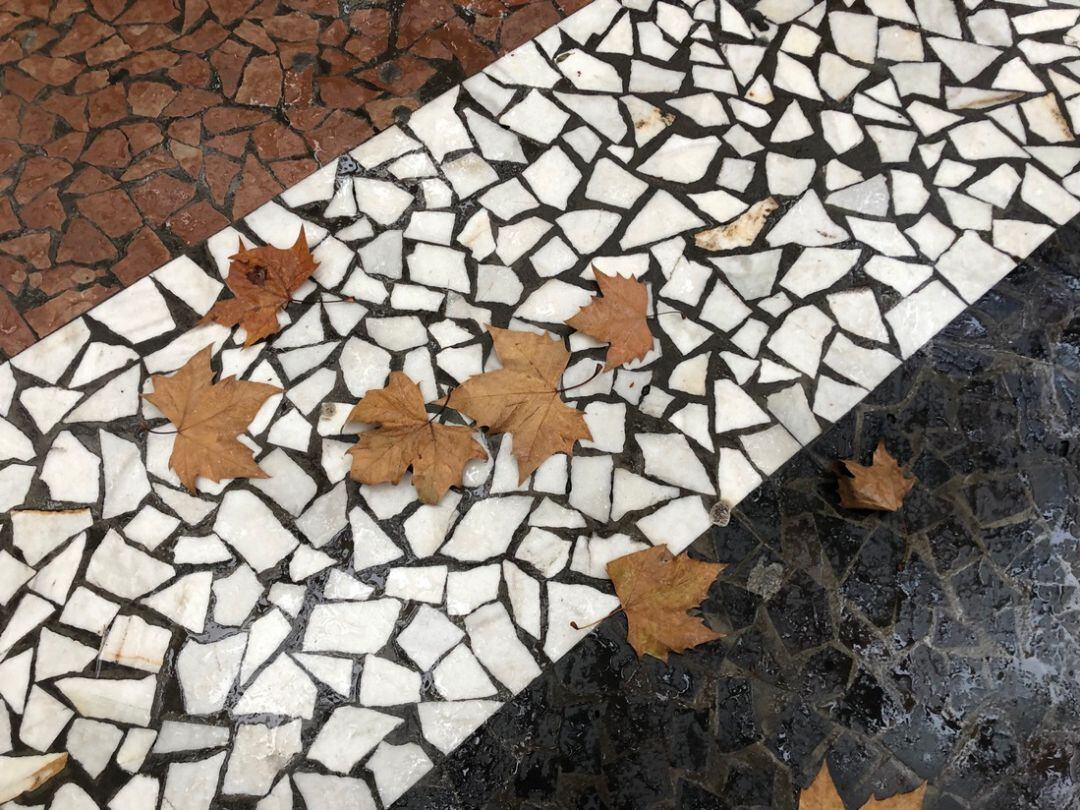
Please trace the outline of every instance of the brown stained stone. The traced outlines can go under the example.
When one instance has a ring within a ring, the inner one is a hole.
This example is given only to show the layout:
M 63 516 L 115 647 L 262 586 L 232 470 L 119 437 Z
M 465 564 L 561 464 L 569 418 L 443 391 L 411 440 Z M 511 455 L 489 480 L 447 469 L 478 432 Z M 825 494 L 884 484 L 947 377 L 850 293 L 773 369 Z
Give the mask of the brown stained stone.
M 236 133 L 218 136 L 207 141 L 206 146 L 232 156 L 237 157 L 241 157 L 245 153 L 250 135 L 247 131 Z
M 183 5 L 184 15 L 181 30 L 186 33 L 192 29 L 208 8 L 207 0 L 184 0 Z
M 240 170 L 240 164 L 220 155 L 208 152 L 204 157 L 204 172 L 207 184 L 213 201 L 219 206 L 224 206 L 233 179 Z
M 455 58 L 462 66 L 467 76 L 478 72 L 492 62 L 498 56 L 498 52 L 487 47 L 476 38 L 461 18 L 455 17 L 436 32 L 433 32 L 432 36 L 438 35 L 447 45 Z
M 15 192 L 15 201 L 21 205 L 27 203 L 44 190 L 54 185 L 72 173 L 72 168 L 70 164 L 57 158 L 35 156 L 29 158 L 24 164 Z
M 266 106 L 272 107 L 277 105 L 281 97 L 281 88 L 283 75 L 281 65 L 277 57 L 269 55 L 252 59 L 245 69 L 241 85 L 236 94 L 236 101 L 243 104 Z
M 202 118 L 202 122 L 208 132 L 213 135 L 236 130 L 249 128 L 268 120 L 269 116 L 262 111 L 225 106 L 221 106 L 207 111 Z
M 111 295 L 115 290 L 99 284 L 83 290 L 70 289 L 53 298 L 48 302 L 25 313 L 25 320 L 40 337 L 44 337 L 87 311 L 98 303 Z
M 126 56 L 132 52 L 132 48 L 118 36 L 114 36 L 86 52 L 87 63 L 91 66 L 96 66 L 113 62 Z
M 18 219 L 15 214 L 9 197 L 6 195 L 0 198 L 0 234 L 4 234 L 18 230 L 21 226 Z
M 189 119 L 171 122 L 167 130 L 169 137 L 190 145 L 199 145 L 201 141 L 201 122 L 197 119 Z
M 321 163 L 327 162 L 359 144 L 373 133 L 371 126 L 366 122 L 341 110 L 334 110 L 320 126 L 306 134 L 306 138 L 313 149 L 317 160 Z
M 191 87 L 182 89 L 178 95 L 167 106 L 163 112 L 164 117 L 180 117 L 185 118 L 193 116 L 221 102 L 222 98 L 220 94 L 216 92 Z
M 0 65 L 17 61 L 24 56 L 24 51 L 17 41 L 8 39 L 10 40 L 0 40 Z
M 368 62 L 375 59 L 386 51 L 386 41 L 383 39 L 377 39 L 365 36 L 357 35 L 350 38 L 344 45 L 344 49 L 362 62 Z
M 64 22 L 77 12 L 84 11 L 88 5 L 84 0 L 58 0 L 50 4 L 49 15 L 48 19 L 51 24 L 55 26 Z
M 87 95 L 108 86 L 110 82 L 109 78 L 109 74 L 107 70 L 97 70 L 81 74 L 76 80 L 73 88 L 75 93 L 79 95 Z
M 122 126 L 121 128 L 128 140 L 133 155 L 136 155 L 162 142 L 164 138 L 158 125 L 145 121 Z
M 19 116 L 23 105 L 20 100 L 12 96 L 0 96 L 0 138 L 17 139 L 19 132 Z
M 8 140 L 9 141 L 0 141 L 0 174 L 4 174 L 21 159 L 24 153 L 22 149 L 16 142 Z
M 4 71 L 4 80 L 8 91 L 24 101 L 30 102 L 35 101 L 46 85 L 30 76 L 12 67 L 10 67 Z
M 83 52 L 115 33 L 115 29 L 86 13 L 78 16 L 66 34 L 50 50 L 51 55 L 55 57 L 64 57 Z
M 38 81 L 51 86 L 62 86 L 67 84 L 81 72 L 82 68 L 78 63 L 68 59 L 48 57 L 40 54 L 34 54 L 21 60 L 18 64 L 19 68 Z
M 276 53 L 277 47 L 274 42 L 267 33 L 264 28 L 255 24 L 248 20 L 243 20 L 233 31 L 234 35 L 269 54 Z
M 83 161 L 95 166 L 111 168 L 124 168 L 130 160 L 130 152 L 127 141 L 122 132 L 116 129 L 104 131 L 95 138 L 83 155 Z
M 365 105 L 364 111 L 371 120 L 376 129 L 381 130 L 401 121 L 409 112 L 419 108 L 420 102 L 412 96 L 378 99 Z
M 35 272 L 30 274 L 28 278 L 29 286 L 51 297 L 72 289 L 92 283 L 101 279 L 107 272 L 103 269 L 97 269 L 75 264 L 63 264 L 42 272 Z
M 340 12 L 336 0 L 284 0 L 284 5 L 292 9 L 309 14 L 324 16 L 335 16 Z
M 98 128 L 103 127 L 122 119 L 128 115 L 126 94 L 122 85 L 117 84 L 91 95 L 88 104 L 89 122 L 91 127 Z
M 398 21 L 396 46 L 402 49 L 406 48 L 415 42 L 424 34 L 455 16 L 454 6 L 444 0 L 405 0 Z
M 271 121 L 261 125 L 253 131 L 252 136 L 255 147 L 259 157 L 266 161 L 274 160 L 302 155 L 306 152 L 306 145 L 300 136 L 286 127 L 276 122 Z
M 368 87 L 359 84 L 344 76 L 323 76 L 318 79 L 318 86 L 320 98 L 324 104 L 331 108 L 354 109 L 362 107 L 364 103 L 378 96 L 378 92 Z
M 52 139 L 56 124 L 56 116 L 36 106 L 30 106 L 24 111 L 19 140 L 26 145 L 42 145 Z
M 74 130 L 87 131 L 89 127 L 86 111 L 87 101 L 84 97 L 71 96 L 54 91 L 40 104 L 43 108 L 59 116 Z
M 309 66 L 302 70 L 291 69 L 285 73 L 284 88 L 284 103 L 291 107 L 305 107 L 314 103 L 314 90 L 313 83 L 314 71 L 313 67 Z
M 87 138 L 87 134 L 83 132 L 71 132 L 51 142 L 44 147 L 48 156 L 61 159 L 73 163 L 81 154 Z
M 307 132 L 314 129 L 325 120 L 331 111 L 321 106 L 308 106 L 306 107 L 293 107 L 286 110 L 286 116 L 292 128 L 300 132 Z
M 319 22 L 304 14 L 294 12 L 269 18 L 263 22 L 263 27 L 272 38 L 279 42 L 299 42 L 316 40 L 319 34 Z
M 195 195 L 195 189 L 193 184 L 179 180 L 166 174 L 159 174 L 148 181 L 133 188 L 131 192 L 136 204 L 147 222 L 154 225 L 162 225 L 170 215 L 192 200 Z
M 171 254 L 151 228 L 143 228 L 132 239 L 123 258 L 111 268 L 113 273 L 124 286 L 129 286 L 165 263 L 171 258 Z
M 238 185 L 233 195 L 231 218 L 235 220 L 244 216 L 267 201 L 284 189 L 265 168 L 250 153 L 244 162 L 243 171 Z
M 317 162 L 309 158 L 294 160 L 281 160 L 270 164 L 271 171 L 284 186 L 288 187 L 300 181 L 315 171 L 319 167 Z
M 230 98 L 234 97 L 239 85 L 240 79 L 244 66 L 252 48 L 230 39 L 223 44 L 211 54 L 209 61 L 218 75 L 222 91 L 225 96 Z
M 199 147 L 195 147 L 173 140 L 169 145 L 169 151 L 186 174 L 193 179 L 198 179 L 201 171 L 203 156 L 203 151 Z
M 116 20 L 117 24 L 159 23 L 166 23 L 180 15 L 175 3 L 171 0 L 134 0 L 130 7 Z
M 52 265 L 49 253 L 51 242 L 49 234 L 40 232 L 20 235 L 0 242 L 0 252 L 23 258 L 32 266 L 37 269 L 45 269 Z
M 129 167 L 120 178 L 123 183 L 130 183 L 145 178 L 157 172 L 177 168 L 178 164 L 169 152 L 162 148 L 151 151 L 144 157 Z
M 167 71 L 166 75 L 177 84 L 205 88 L 209 86 L 212 74 L 211 70 L 204 57 L 189 53 L 183 55 L 179 64 Z
M 97 16 L 105 20 L 112 20 L 117 17 L 127 4 L 127 0 L 89 0 Z
M 244 16 L 247 11 L 254 5 L 255 0 L 208 0 L 209 5 L 212 12 L 223 25 L 228 25 Z
M 79 172 L 68 185 L 64 194 L 75 195 L 82 195 L 95 193 L 117 186 L 117 181 L 93 167 L 87 167 Z
M 499 33 L 502 22 L 502 16 L 477 15 L 473 27 L 473 31 L 477 38 L 493 43 L 497 43 L 499 39 Z
M 203 54 L 224 41 L 228 38 L 228 31 L 215 21 L 211 19 L 189 34 L 181 37 L 174 41 L 171 47 L 177 50 Z
M 0 350 L 9 357 L 13 356 L 31 345 L 35 342 L 35 335 L 6 295 L 0 294 Z
M 163 83 L 144 81 L 138 81 L 131 84 L 128 93 L 128 100 L 133 114 L 149 118 L 156 118 L 176 95 L 176 91 Z
M 77 261 L 87 263 L 109 260 L 116 256 L 116 250 L 110 241 L 97 228 L 81 217 L 75 217 L 69 221 L 57 251 L 56 260 L 62 262 Z
M 225 216 L 215 209 L 207 201 L 199 201 L 172 216 L 167 223 L 169 230 L 188 245 L 196 244 L 204 240 L 229 224 Z
M 19 215 L 26 227 L 35 230 L 53 229 L 59 231 L 65 220 L 65 212 L 55 189 L 50 188 L 35 198 L 32 202 L 20 207 Z
M 124 39 L 135 51 L 142 52 L 163 46 L 173 41 L 179 36 L 170 26 L 160 25 L 126 25 L 119 29 L 120 34 Z
M 323 30 L 318 39 L 319 43 L 325 45 L 341 46 L 345 42 L 349 35 L 349 28 L 341 19 L 335 19 Z
M 319 55 L 319 47 L 313 39 L 305 42 L 284 42 L 280 43 L 278 51 L 279 58 L 283 68 L 287 70 L 296 67 L 301 68 L 309 66 L 315 62 Z
M 380 89 L 396 95 L 408 95 L 421 87 L 435 74 L 435 70 L 426 63 L 406 55 L 391 61 L 385 62 L 374 68 L 359 74 L 359 78 Z
M 131 232 L 142 224 L 142 218 L 128 196 L 121 190 L 116 189 L 78 199 L 77 208 L 89 220 L 98 226 L 109 237 L 116 238 Z
M 156 50 L 136 54 L 120 64 L 119 68 L 134 76 L 140 76 L 150 74 L 162 69 L 171 67 L 179 62 L 179 56 L 169 51 L 161 50 Z
M 552 4 L 545 2 L 536 2 L 515 11 L 504 20 L 502 28 L 500 44 L 505 51 L 514 49 L 535 35 L 539 31 L 545 30 L 552 25 L 559 21 L 560 17 Z
M 25 263 L 15 258 L 8 256 L 0 256 L 0 286 L 13 295 L 18 295 L 22 290 L 28 278 Z

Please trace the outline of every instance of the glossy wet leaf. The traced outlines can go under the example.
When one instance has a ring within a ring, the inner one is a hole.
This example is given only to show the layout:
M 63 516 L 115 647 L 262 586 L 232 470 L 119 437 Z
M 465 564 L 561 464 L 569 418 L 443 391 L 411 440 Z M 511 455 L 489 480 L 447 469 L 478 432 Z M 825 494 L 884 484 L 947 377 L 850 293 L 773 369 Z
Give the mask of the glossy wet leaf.
M 451 486 L 461 486 L 464 464 L 473 459 L 484 460 L 487 454 L 475 439 L 471 428 L 441 424 L 432 420 L 425 408 L 422 395 L 416 383 L 402 372 L 392 372 L 387 387 L 369 392 L 351 411 L 349 420 L 377 424 L 377 428 L 360 434 L 356 445 L 348 451 L 352 455 L 351 478 L 365 484 L 398 483 L 411 465 L 413 472 L 412 480 L 421 502 L 436 504 Z
M 800 793 L 798 810 L 847 810 L 834 784 L 827 764 L 823 762 L 822 766 L 812 783 Z M 913 791 L 898 794 L 882 799 L 871 798 L 860 806 L 859 810 L 920 810 L 923 804 L 926 787 L 924 783 Z
M 863 465 L 852 459 L 843 460 L 839 462 L 850 475 L 838 474 L 838 481 L 841 504 L 846 508 L 885 511 L 895 511 L 900 508 L 906 495 L 916 483 L 916 478 L 906 476 L 894 457 L 887 452 L 883 439 L 876 448 L 870 465 Z
M 501 369 L 473 376 L 452 391 L 446 399 L 447 405 L 474 420 L 494 433 L 507 433 L 513 435 L 513 452 L 518 461 L 519 477 L 522 482 L 555 452 L 571 455 L 575 441 L 592 438 L 582 412 L 562 402 L 559 389 L 561 377 L 569 361 L 569 355 L 561 341 L 544 334 L 527 333 L 489 327 L 496 353 L 502 365 Z
M 630 361 L 644 358 L 653 347 L 653 338 L 647 319 L 648 294 L 646 286 L 637 279 L 605 274 L 594 268 L 594 275 L 602 295 L 594 299 L 585 307 L 565 323 L 580 332 L 610 344 L 606 359 L 606 369 L 610 369 Z
M 153 375 L 154 392 L 143 396 L 161 411 L 178 430 L 169 464 L 188 490 L 194 492 L 197 477 L 202 476 L 214 481 L 239 477 L 262 478 L 268 477 L 254 461 L 252 451 L 238 440 L 267 399 L 282 390 L 273 385 L 244 381 L 229 377 L 215 383 L 210 362 L 213 347 L 207 346 L 171 376 Z
M 669 652 L 681 653 L 687 649 L 724 636 L 707 627 L 702 618 L 689 615 L 688 610 L 698 606 L 707 595 L 710 587 L 725 565 L 694 560 L 684 554 L 673 556 L 666 546 L 657 546 L 613 560 L 606 567 L 628 620 L 628 641 L 640 657 L 651 655 L 666 662 Z
M 280 309 L 288 303 L 295 292 L 312 274 L 318 265 L 308 248 L 305 231 L 302 226 L 293 247 L 282 249 L 268 245 L 255 248 L 246 248 L 241 238 L 237 253 L 230 257 L 230 267 L 227 283 L 234 297 L 217 301 L 200 323 L 212 322 L 229 327 L 240 325 L 245 331 L 245 348 L 279 330 L 278 315 Z

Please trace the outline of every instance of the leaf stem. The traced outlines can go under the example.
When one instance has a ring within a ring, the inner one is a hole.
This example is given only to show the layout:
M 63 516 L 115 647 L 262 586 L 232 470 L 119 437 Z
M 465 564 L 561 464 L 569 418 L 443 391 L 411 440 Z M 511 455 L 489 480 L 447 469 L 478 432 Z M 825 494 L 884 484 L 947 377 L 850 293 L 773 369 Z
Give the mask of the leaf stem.
M 571 627 L 576 630 L 582 630 L 591 628 L 622 611 L 623 611 L 623 606 L 621 605 L 616 608 L 606 615 L 588 624 L 579 626 L 574 620 L 570 622 Z
M 596 364 L 596 369 L 592 375 L 585 380 L 568 387 L 556 389 L 556 393 L 565 393 L 588 384 L 602 373 L 604 366 L 601 362 Z

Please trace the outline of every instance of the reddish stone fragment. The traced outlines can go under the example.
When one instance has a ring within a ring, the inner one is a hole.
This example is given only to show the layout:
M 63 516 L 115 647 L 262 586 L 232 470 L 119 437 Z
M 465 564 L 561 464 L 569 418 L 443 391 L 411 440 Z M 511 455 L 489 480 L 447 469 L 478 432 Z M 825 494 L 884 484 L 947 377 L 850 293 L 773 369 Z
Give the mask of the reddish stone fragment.
M 480 39 L 493 43 L 497 43 L 499 39 L 499 32 L 502 22 L 501 16 L 497 16 L 477 15 L 474 23 L 473 30 L 476 36 Z
M 167 85 L 156 82 L 138 81 L 132 84 L 128 92 L 128 99 L 133 114 L 149 118 L 155 118 L 159 116 L 164 108 L 176 95 L 176 91 Z
M 31 273 L 28 279 L 30 286 L 42 292 L 49 297 L 55 296 L 65 291 L 100 280 L 105 274 L 104 268 L 92 268 L 75 264 L 63 264 L 42 272 Z
M 239 86 L 240 77 L 245 63 L 252 49 L 248 46 L 229 40 L 221 45 L 210 57 L 209 61 L 216 71 L 220 81 L 223 94 L 231 99 L 235 94 Z
M 213 201 L 219 206 L 224 206 L 233 179 L 240 170 L 239 164 L 220 155 L 208 152 L 204 157 L 204 173 Z
M 155 72 L 164 68 L 171 67 L 179 62 L 179 56 L 169 51 L 161 50 L 155 50 L 136 54 L 123 62 L 119 67 L 133 76 L 140 76 Z
M 301 137 L 286 127 L 276 122 L 271 121 L 261 125 L 254 130 L 252 136 L 259 157 L 266 161 L 302 155 L 307 151 L 305 143 Z
M 42 145 L 52 139 L 56 124 L 56 116 L 35 106 L 30 106 L 24 111 L 20 139 L 24 145 Z
M 195 53 L 205 53 L 228 38 L 228 31 L 214 20 L 209 20 L 193 32 L 174 41 L 171 46 L 176 50 L 189 51 Z
M 10 39 L 6 40 L 0 40 L 0 64 L 5 64 L 17 61 L 24 56 L 23 49 L 17 41 Z
M 314 102 L 314 92 L 313 83 L 314 69 L 309 66 L 302 70 L 291 69 L 286 73 L 284 83 L 284 103 L 289 106 L 308 106 Z
M 114 36 L 86 52 L 87 63 L 91 66 L 96 66 L 113 62 L 126 56 L 132 52 L 132 48 L 118 36 Z
M 263 111 L 224 106 L 209 110 L 203 116 L 203 124 L 209 133 L 213 134 L 249 128 L 268 120 L 269 116 Z
M 423 86 L 435 73 L 434 69 L 418 59 L 405 55 L 359 74 L 359 78 L 385 91 L 398 95 L 408 95 Z
M 76 80 L 73 88 L 75 93 L 81 95 L 92 93 L 109 85 L 109 76 L 108 71 L 104 69 L 83 73 Z
M 18 203 L 24 204 L 32 199 L 45 189 L 55 184 L 72 173 L 72 167 L 66 161 L 48 157 L 35 156 L 29 158 L 25 163 L 15 191 L 15 198 Z
M 338 4 L 333 0 L 284 0 L 284 5 L 291 8 L 310 14 L 324 16 L 336 16 L 339 12 Z
M 217 211 L 207 201 L 200 201 L 184 209 L 171 217 L 167 223 L 168 229 L 189 245 L 201 242 L 226 226 L 229 222 L 224 215 Z
M 13 141 L 0 141 L 0 174 L 6 174 L 11 177 L 14 173 L 8 173 L 8 169 L 15 165 L 23 156 L 23 151 L 19 145 Z
M 38 269 L 49 268 L 52 264 L 49 254 L 51 239 L 48 233 L 30 233 L 11 238 L 0 243 L 0 251 L 12 255 L 24 258 L 34 267 Z
M 283 73 L 278 57 L 272 56 L 261 56 L 251 60 L 244 72 L 242 83 L 236 95 L 236 101 L 240 103 L 274 107 L 280 102 Z
M 181 85 L 204 88 L 210 85 L 212 74 L 210 67 L 204 57 L 189 53 L 183 56 L 179 64 L 168 70 L 166 75 L 173 81 Z
M 19 134 L 19 116 L 23 105 L 21 101 L 13 96 L 6 96 L 0 95 L 0 138 L 17 139 Z
M 35 336 L 15 307 L 5 295 L 0 294 L 0 350 L 10 358 L 35 343 Z
M 365 36 L 353 36 L 344 45 L 345 50 L 363 62 L 368 62 L 377 58 L 386 51 L 386 41 L 383 39 L 377 39 Z
M 127 141 L 122 132 L 115 130 L 106 130 L 97 136 L 83 155 L 83 161 L 92 165 L 113 168 L 121 168 L 127 165 L 130 159 L 130 153 Z
M 25 319 L 40 337 L 44 337 L 89 310 L 98 303 L 111 295 L 115 290 L 98 284 L 83 290 L 67 290 L 44 304 L 25 313 Z
M 169 150 L 186 174 L 193 179 L 198 179 L 201 171 L 203 156 L 203 152 L 201 148 L 188 145 L 174 140 L 169 145 Z
M 368 123 L 341 110 L 335 110 L 320 126 L 306 134 L 307 140 L 312 147 L 317 160 L 324 163 L 336 157 L 359 144 L 374 132 Z
M 89 263 L 111 259 L 116 256 L 116 250 L 110 241 L 95 227 L 83 218 L 77 217 L 71 219 L 60 243 L 56 257 L 58 262 L 76 261 Z
M 339 46 L 346 41 L 349 35 L 349 30 L 347 25 L 340 19 L 336 19 L 323 30 L 318 39 L 319 44 Z
M 298 42 L 314 40 L 319 36 L 319 23 L 306 14 L 294 13 L 272 17 L 263 22 L 264 29 L 277 41 Z
M 542 2 L 536 2 L 515 11 L 504 20 L 501 31 L 500 40 L 500 47 L 505 51 L 510 51 L 532 38 L 539 32 L 545 30 L 559 21 L 560 17 L 551 4 Z
M 132 154 L 138 154 L 162 142 L 164 138 L 158 125 L 148 122 L 140 122 L 121 126 L 122 130 L 128 139 Z
M 398 22 L 396 46 L 404 50 L 427 32 L 455 16 L 455 12 L 453 6 L 445 0 L 405 0 Z
M 248 10 L 254 5 L 255 0 L 209 0 L 209 6 L 214 14 L 222 24 L 227 25 L 243 17 Z
M 236 157 L 242 157 L 246 150 L 249 137 L 249 132 L 241 132 L 232 134 L 218 136 L 208 141 L 206 146 Z
M 117 19 L 117 24 L 156 23 L 165 23 L 180 15 L 175 4 L 169 0 L 136 0 L 125 13 Z
M 570 15 L 587 5 L 592 0 L 557 0 L 559 7 L 565 15 Z
M 57 0 L 54 2 L 50 3 L 49 18 L 49 22 L 55 26 L 64 22 L 77 12 L 82 11 L 86 8 L 86 3 L 82 0 Z
M 320 167 L 314 159 L 300 159 L 298 160 L 281 160 L 270 164 L 270 168 L 277 179 L 286 187 L 293 185 L 311 174 Z
M 377 97 L 379 93 L 371 88 L 360 85 L 345 76 L 323 76 L 318 78 L 319 94 L 324 104 L 332 108 L 353 109 L 361 107 L 365 102 Z
M 220 94 L 216 92 L 192 87 L 185 87 L 167 106 L 163 112 L 165 117 L 188 117 L 193 116 L 219 103 L 223 100 Z
M 97 225 L 109 237 L 115 238 L 131 232 L 142 224 L 142 218 L 128 196 L 121 190 L 116 189 L 78 199 L 77 208 L 88 219 Z
M 96 14 L 101 18 L 105 20 L 112 20 L 123 10 L 126 4 L 127 0 L 90 0 L 92 6 Z
M 121 177 L 122 182 L 127 183 L 142 179 L 160 171 L 169 170 L 177 167 L 177 163 L 170 153 L 163 149 L 154 149 L 127 169 Z
M 21 261 L 9 256 L 0 256 L 0 286 L 13 295 L 18 295 L 22 290 L 28 278 L 26 265 Z
M 325 120 L 331 111 L 321 106 L 307 106 L 305 107 L 293 107 L 286 110 L 286 116 L 291 126 L 297 131 L 306 132 L 314 129 Z
M 283 188 L 274 178 L 250 153 L 245 159 L 242 176 L 233 196 L 232 209 L 232 219 L 239 219 L 264 203 L 280 192 Z
M 21 226 L 14 212 L 10 199 L 6 195 L 0 198 L 0 234 L 3 234 L 18 230 Z
M 66 194 L 80 195 L 93 193 L 117 186 L 115 180 L 97 169 L 92 167 L 87 167 L 78 173 L 68 185 L 65 191 Z
M 48 155 L 72 163 L 81 155 L 87 136 L 85 132 L 72 132 L 53 141 L 45 146 L 45 150 Z
M 43 108 L 63 118 L 72 129 L 86 132 L 89 128 L 86 113 L 87 102 L 85 98 L 67 95 L 54 90 L 41 104 Z
M 91 95 L 88 102 L 89 122 L 92 127 L 100 128 L 126 117 L 128 113 L 126 96 L 123 85 L 117 84 Z
M 368 115 L 376 129 L 381 130 L 401 121 L 411 111 L 418 109 L 420 105 L 418 99 L 412 96 L 379 99 L 368 103 L 364 108 L 364 112 Z
M 66 218 L 62 205 L 55 189 L 51 188 L 38 195 L 34 200 L 20 208 L 19 215 L 26 227 L 34 230 L 59 229 L 63 224 Z
M 198 145 L 201 141 L 201 125 L 199 119 L 189 119 L 172 122 L 169 126 L 168 133 L 170 137 L 190 145 Z
M 41 82 L 53 86 L 61 86 L 67 84 L 81 72 L 82 68 L 78 63 L 68 59 L 47 57 L 40 54 L 34 54 L 21 60 L 18 64 L 21 69 L 32 77 Z
M 82 14 L 77 16 L 71 27 L 61 40 L 51 47 L 51 55 L 55 57 L 64 57 L 82 52 L 115 33 L 115 29 L 88 14 Z
M 112 269 L 113 274 L 119 279 L 124 286 L 129 286 L 165 263 L 171 258 L 171 254 L 151 228 L 143 228 L 132 239 L 123 258 Z
M 46 85 L 34 78 L 13 68 L 9 68 L 4 71 L 4 79 L 7 91 L 27 102 L 32 102 Z
M 19 31 L 21 43 L 28 54 L 36 52 L 44 52 L 48 45 L 59 38 L 59 32 L 53 28 L 45 25 L 36 25 L 24 28 Z
M 208 7 L 207 0 L 184 0 L 183 5 L 184 16 L 181 31 L 188 32 L 196 24 Z
M 317 57 L 319 52 L 317 44 L 313 39 L 307 42 L 295 43 L 282 42 L 279 46 L 279 58 L 284 69 L 290 69 L 296 67 L 302 68 L 311 65 Z
M 319 60 L 327 66 L 327 73 L 331 75 L 337 75 L 346 74 L 358 69 L 362 66 L 360 61 L 345 52 L 332 48 L 324 47 L 319 54 Z
M 277 47 L 274 42 L 263 28 L 255 24 L 248 20 L 244 20 L 232 31 L 235 35 L 257 47 L 269 54 L 276 53 Z
M 147 222 L 154 225 L 161 225 L 173 213 L 178 210 L 195 196 L 194 184 L 184 182 L 165 174 L 159 174 L 148 181 L 132 189 L 132 196 Z

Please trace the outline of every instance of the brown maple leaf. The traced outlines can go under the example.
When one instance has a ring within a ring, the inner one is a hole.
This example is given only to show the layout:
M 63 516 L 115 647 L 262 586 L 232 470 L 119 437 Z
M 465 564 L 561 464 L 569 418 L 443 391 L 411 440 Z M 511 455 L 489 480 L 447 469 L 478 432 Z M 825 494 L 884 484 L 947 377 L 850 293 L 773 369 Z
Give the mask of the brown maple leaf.
M 348 451 L 352 455 L 351 478 L 364 484 L 398 483 L 410 465 L 413 470 L 413 482 L 421 502 L 436 504 L 451 486 L 461 485 L 463 468 L 470 459 L 486 459 L 485 449 L 473 438 L 472 428 L 442 424 L 432 421 L 425 409 L 423 398 L 418 385 L 402 372 L 392 372 L 387 387 L 368 392 L 350 413 L 349 420 L 378 424 L 376 429 L 361 433 L 355 446 Z
M 217 301 L 199 324 L 211 322 L 230 327 L 240 325 L 246 331 L 245 348 L 279 330 L 277 313 L 291 298 L 293 294 L 312 274 L 318 265 L 308 248 L 305 231 L 302 227 L 292 248 L 282 249 L 270 245 L 248 249 L 240 239 L 237 253 L 230 257 L 230 267 L 227 283 L 234 297 Z
M 798 810 L 847 810 L 837 791 L 826 763 L 824 762 L 812 783 L 800 793 Z M 923 783 L 916 790 L 882 799 L 870 798 L 865 804 L 861 805 L 860 810 L 921 810 L 927 785 Z
M 852 459 L 841 460 L 840 464 L 850 475 L 837 475 L 841 503 L 845 508 L 885 511 L 895 511 L 901 507 L 904 498 L 916 482 L 916 478 L 906 476 L 894 457 L 889 454 L 882 439 L 875 450 L 871 465 L 863 465 Z
M 673 557 L 666 546 L 661 545 L 627 555 L 608 563 L 607 570 L 628 620 L 628 641 L 640 657 L 651 655 L 667 663 L 669 651 L 679 653 L 697 645 L 724 637 L 706 626 L 701 618 L 689 615 L 688 610 L 699 605 L 706 596 L 711 585 L 726 565 L 697 561 L 684 554 Z
M 489 327 L 496 353 L 503 368 L 473 376 L 451 391 L 445 401 L 448 406 L 471 418 L 494 433 L 510 433 L 513 437 L 513 450 L 518 462 L 520 482 L 524 482 L 546 459 L 556 453 L 571 455 L 575 441 L 592 438 L 582 413 L 560 399 L 560 380 L 570 358 L 561 341 L 542 334 L 529 333 Z
M 252 451 L 237 439 L 255 416 L 264 402 L 282 389 L 272 385 L 239 380 L 231 376 L 214 384 L 210 360 L 213 346 L 207 346 L 171 376 L 155 375 L 150 378 L 155 390 L 143 397 L 162 411 L 178 431 L 169 464 L 189 491 L 194 492 L 196 476 L 202 476 L 214 481 L 239 477 L 263 478 L 268 477 L 254 461 Z
M 603 297 L 596 298 L 565 323 L 578 331 L 609 344 L 605 368 L 609 370 L 627 362 L 644 358 L 653 347 L 653 336 L 649 328 L 647 318 L 648 295 L 646 286 L 635 278 L 604 274 L 594 267 L 593 272 Z

